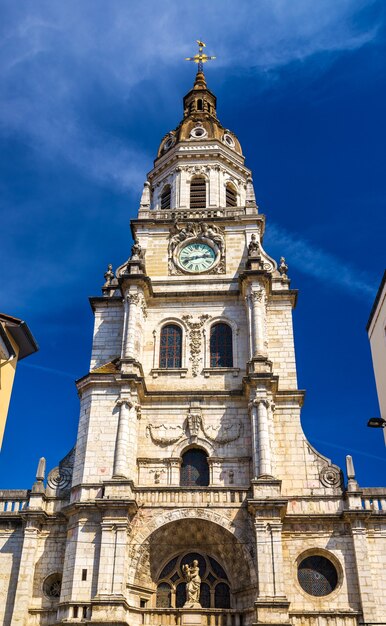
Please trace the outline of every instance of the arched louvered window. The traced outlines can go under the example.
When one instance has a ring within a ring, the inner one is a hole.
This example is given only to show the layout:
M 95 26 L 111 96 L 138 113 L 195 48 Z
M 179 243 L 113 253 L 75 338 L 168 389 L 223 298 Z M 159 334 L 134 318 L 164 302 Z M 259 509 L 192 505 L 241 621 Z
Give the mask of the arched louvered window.
M 165 582 L 163 582 L 158 585 L 156 595 L 156 608 L 171 608 L 171 588 L 169 584 Z
M 161 208 L 162 210 L 171 208 L 171 187 L 170 185 L 166 185 L 163 189 L 161 196 Z
M 182 330 L 177 324 L 168 324 L 163 327 L 161 331 L 160 342 L 160 368 L 180 368 L 182 359 Z
M 211 326 L 210 339 L 210 367 L 233 367 L 233 357 L 232 334 L 232 329 L 227 323 L 218 323 Z
M 203 450 L 194 448 L 188 450 L 183 454 L 180 477 L 180 486 L 209 486 L 209 467 L 207 457 L 207 453 Z
M 230 593 L 229 584 L 221 582 L 216 585 L 215 590 L 215 608 L 223 608 L 230 609 Z
M 235 189 L 231 184 L 227 184 L 226 187 L 226 207 L 236 207 L 237 205 L 237 194 Z
M 201 209 L 206 208 L 206 182 L 204 177 L 195 177 L 191 180 L 190 187 L 190 208 L 194 208 Z

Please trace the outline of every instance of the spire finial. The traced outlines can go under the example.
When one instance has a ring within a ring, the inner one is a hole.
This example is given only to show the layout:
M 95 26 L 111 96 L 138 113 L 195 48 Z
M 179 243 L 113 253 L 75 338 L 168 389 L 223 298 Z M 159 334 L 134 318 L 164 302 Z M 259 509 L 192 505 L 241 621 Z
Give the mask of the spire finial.
M 184 60 L 191 61 L 192 61 L 198 64 L 198 70 L 197 68 L 198 73 L 203 73 L 203 64 L 211 60 L 213 60 L 217 58 L 214 56 L 209 56 L 204 53 L 203 52 L 203 48 L 207 46 L 206 45 L 203 41 L 199 40 L 197 40 L 198 48 L 199 52 L 192 57 L 188 57 Z

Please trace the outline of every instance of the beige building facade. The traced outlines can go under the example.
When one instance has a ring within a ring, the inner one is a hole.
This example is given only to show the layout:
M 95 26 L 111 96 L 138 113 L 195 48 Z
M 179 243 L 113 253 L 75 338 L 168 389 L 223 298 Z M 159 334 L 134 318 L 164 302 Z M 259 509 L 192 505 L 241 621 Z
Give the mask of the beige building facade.
M 265 221 L 256 204 L 252 179 L 236 135 L 222 126 L 216 115 L 216 99 L 199 70 L 192 90 L 185 97 L 182 123 L 162 139 L 154 167 L 145 182 L 137 218 L 131 224 L 134 243 L 129 259 L 114 271 L 109 265 L 101 295 L 90 299 L 95 318 L 90 371 L 76 383 L 80 399 L 79 429 L 74 449 L 45 477 L 45 462 L 42 458 L 31 491 L 1 491 L 0 620 L 5 625 L 49 625 L 71 623 L 165 626 L 248 626 L 252 625 L 333 626 L 386 623 L 385 573 L 386 567 L 386 490 L 359 488 L 350 456 L 347 460 L 348 485 L 344 485 L 341 470 L 310 445 L 301 429 L 300 416 L 304 393 L 297 385 L 292 316 L 298 293 L 291 288 L 284 257 L 277 263 L 263 248 Z
M 382 425 L 386 445 L 386 269 L 377 293 L 367 325 L 367 330 L 370 343 L 377 392 L 380 410 L 380 419 L 379 421 Z

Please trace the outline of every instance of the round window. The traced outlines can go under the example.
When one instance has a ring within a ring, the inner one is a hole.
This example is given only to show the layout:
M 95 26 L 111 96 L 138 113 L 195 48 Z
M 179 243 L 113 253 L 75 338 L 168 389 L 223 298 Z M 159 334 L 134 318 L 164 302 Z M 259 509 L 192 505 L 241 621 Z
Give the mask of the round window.
M 60 573 L 54 573 L 47 577 L 43 585 L 43 589 L 46 596 L 53 599 L 60 597 L 61 589 L 61 581 L 62 579 Z
M 320 555 L 314 555 L 306 558 L 301 561 L 298 567 L 298 581 L 304 591 L 313 596 L 325 596 L 333 592 L 337 586 L 338 582 L 338 574 L 336 568 L 330 560 Z
M 163 146 L 163 150 L 166 151 L 171 148 L 174 144 L 175 142 L 175 138 L 174 136 L 170 136 L 166 141 Z
M 197 139 L 205 137 L 207 134 L 207 132 L 203 127 L 199 126 L 194 128 L 193 128 L 190 134 L 192 138 L 197 138 Z
M 235 145 L 235 144 L 234 140 L 230 134 L 227 133 L 224 135 L 224 139 L 225 143 L 231 147 L 234 147 Z

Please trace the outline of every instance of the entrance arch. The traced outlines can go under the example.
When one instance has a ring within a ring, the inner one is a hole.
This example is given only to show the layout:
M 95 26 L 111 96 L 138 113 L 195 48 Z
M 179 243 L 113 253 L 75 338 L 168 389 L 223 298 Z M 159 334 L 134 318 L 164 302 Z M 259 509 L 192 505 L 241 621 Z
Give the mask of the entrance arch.
M 154 606 L 156 590 L 162 570 L 168 562 L 184 553 L 202 553 L 212 557 L 222 566 L 227 574 L 232 598 L 236 604 L 238 594 L 242 594 L 245 602 L 251 594 L 251 604 L 256 594 L 257 580 L 256 568 L 253 553 L 254 549 L 253 532 L 245 532 L 248 527 L 247 514 L 237 523 L 213 511 L 205 509 L 186 509 L 182 508 L 166 512 L 150 520 L 138 519 L 138 526 L 134 525 L 131 541 L 131 553 L 128 582 L 130 586 L 146 588 L 153 592 Z M 216 595 L 223 594 L 224 590 L 219 588 Z

